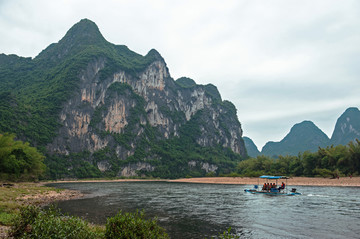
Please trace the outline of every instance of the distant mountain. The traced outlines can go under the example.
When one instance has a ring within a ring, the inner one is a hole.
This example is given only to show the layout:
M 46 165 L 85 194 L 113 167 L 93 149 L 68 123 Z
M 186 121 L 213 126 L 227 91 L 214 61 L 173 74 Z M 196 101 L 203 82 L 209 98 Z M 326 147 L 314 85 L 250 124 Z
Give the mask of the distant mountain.
M 247 149 L 247 154 L 251 157 L 256 157 L 261 154 L 260 153 L 260 152 L 255 144 L 251 139 L 247 137 L 243 137 L 245 145 L 246 151 Z
M 284 139 L 279 142 L 269 142 L 264 146 L 262 150 L 262 154 L 270 156 L 287 155 L 296 155 L 300 152 L 307 151 L 316 151 L 320 145 L 320 147 L 324 147 L 328 145 L 329 139 L 327 135 L 316 126 L 313 122 L 309 121 L 304 121 L 295 125 L 294 125 Z
M 331 144 L 336 145 L 342 144 L 345 145 L 349 143 L 350 141 L 354 141 L 356 139 L 360 139 L 360 113 L 359 109 L 355 107 L 351 107 L 346 110 L 338 119 L 333 133 L 331 139 Z

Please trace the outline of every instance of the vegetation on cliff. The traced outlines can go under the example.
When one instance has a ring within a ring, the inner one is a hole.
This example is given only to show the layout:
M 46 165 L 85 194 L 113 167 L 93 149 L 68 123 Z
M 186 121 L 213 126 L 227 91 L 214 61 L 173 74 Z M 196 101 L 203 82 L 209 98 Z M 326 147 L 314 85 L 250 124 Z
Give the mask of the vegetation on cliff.
M 199 111 L 185 124 L 180 129 L 180 136 L 169 139 L 163 139 L 159 136 L 159 132 L 148 124 L 143 126 L 144 130 L 144 136 L 134 140 L 137 135 L 131 135 L 131 130 L 124 134 L 112 134 L 108 132 L 103 133 L 112 137 L 123 146 L 130 146 L 130 142 L 135 142 L 138 146 L 134 154 L 121 161 L 114 151 L 107 147 L 98 151 L 91 155 L 90 152 L 72 153 L 66 156 L 60 157 L 56 155 L 47 155 L 45 161 L 49 168 L 46 175 L 47 178 L 58 178 L 73 177 L 77 178 L 100 177 L 116 177 L 121 167 L 137 162 L 150 163 L 155 167 L 154 171 L 141 170 L 137 172 L 139 176 L 148 177 L 171 178 L 213 176 L 225 174 L 229 174 L 243 158 L 238 154 L 234 153 L 231 149 L 225 148 L 220 145 L 212 147 L 202 147 L 195 141 L 200 132 L 200 128 L 201 122 L 206 115 L 204 111 Z M 105 160 L 108 162 L 111 170 L 103 173 L 96 167 L 97 163 Z M 203 169 L 201 163 L 205 163 L 217 165 L 219 169 L 212 173 Z M 133 119 L 139 120 L 138 116 L 142 114 L 141 106 Z M 189 168 L 189 161 L 194 161 L 199 164 Z M 127 127 L 135 127 L 131 122 Z
M 36 146 L 46 157 L 44 161 L 48 168 L 46 178 L 83 177 L 110 177 L 119 176 L 119 171 L 127 165 L 132 165 L 149 163 L 154 170 L 147 171 L 140 169 L 138 175 L 169 178 L 191 176 L 205 176 L 209 171 L 202 168 L 201 164 L 213 163 L 220 169 L 215 174 L 229 173 L 241 158 L 246 156 L 241 137 L 241 127 L 236 116 L 236 109 L 230 102 L 221 100 L 220 94 L 216 87 L 210 84 L 203 86 L 188 78 L 182 78 L 176 81 L 170 78 L 164 61 L 159 53 L 153 49 L 145 57 L 130 50 L 126 46 L 109 43 L 101 34 L 96 24 L 89 20 L 83 19 L 72 27 L 58 43 L 51 44 L 34 59 L 0 54 L 0 133 L 8 132 L 15 133 L 19 139 L 30 142 L 32 146 Z M 108 112 L 110 102 L 115 97 L 124 100 L 126 107 L 126 127 L 120 131 L 115 132 L 104 126 L 104 118 Z M 95 98 L 104 93 L 104 102 L 91 105 L 90 100 L 82 98 L 82 81 L 88 74 L 90 67 L 95 75 L 84 85 L 99 85 L 103 88 L 92 91 L 90 96 Z M 72 113 L 73 118 L 85 116 L 91 121 L 84 127 L 78 127 L 81 132 L 87 127 L 87 136 L 81 135 L 70 128 L 63 128 L 65 124 L 72 125 L 80 125 L 84 122 L 65 122 L 61 118 L 71 118 Z M 143 91 L 152 92 L 150 97 L 142 95 L 136 90 L 143 84 L 163 77 L 163 81 L 157 93 L 151 85 Z M 136 82 L 136 86 L 125 83 L 111 81 L 115 73 L 125 74 L 126 80 Z M 161 121 L 166 118 L 168 125 L 149 122 L 148 115 L 155 110 Z M 217 132 L 209 122 L 215 113 L 219 114 L 219 127 L 225 132 Z M 237 139 L 237 153 L 233 153 L 230 148 L 230 138 L 235 132 Z M 213 140 L 210 145 L 200 144 L 196 138 L 201 132 L 203 137 Z M 193 106 L 194 102 L 203 106 L 208 104 L 218 111 L 214 113 L 197 106 Z M 79 98 L 79 103 L 67 113 L 62 111 L 69 105 L 73 104 Z M 188 167 L 191 159 L 199 163 L 196 167 Z M 95 141 L 107 142 L 94 149 Z M 149 97 L 155 108 L 147 108 Z M 149 68 L 155 70 L 146 76 L 144 71 Z M 151 65 L 157 61 L 164 65 L 163 69 L 157 64 Z M 165 74 L 155 75 L 156 70 Z M 103 165 L 105 170 L 100 170 L 99 165 Z M 164 94 L 164 87 L 170 89 Z M 86 145 L 78 142 L 91 142 Z
M 62 40 L 49 46 L 33 59 L 20 57 L 13 55 L 0 54 L 0 91 L 0 132 L 11 132 L 16 134 L 19 138 L 24 139 L 43 147 L 54 138 L 60 125 L 58 117 L 63 105 L 78 88 L 79 75 L 92 60 L 102 58 L 106 58 L 109 63 L 100 73 L 100 78 L 105 78 L 116 70 L 123 70 L 131 74 L 142 70 L 157 58 L 158 54 L 151 50 L 145 57 L 130 50 L 125 46 L 117 46 L 106 41 L 101 34 L 95 23 L 84 19 L 70 29 Z

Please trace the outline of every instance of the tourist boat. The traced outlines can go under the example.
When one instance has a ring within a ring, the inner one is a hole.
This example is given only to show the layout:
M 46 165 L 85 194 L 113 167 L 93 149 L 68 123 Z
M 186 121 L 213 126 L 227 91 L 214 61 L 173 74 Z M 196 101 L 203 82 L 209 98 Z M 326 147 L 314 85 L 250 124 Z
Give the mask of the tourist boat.
M 276 187 L 278 186 L 271 188 L 267 189 L 263 189 L 263 187 L 261 186 L 259 186 L 259 182 L 258 180 L 258 185 L 254 185 L 254 188 L 252 189 L 245 189 L 244 191 L 249 193 L 258 194 L 272 195 L 277 196 L 282 196 L 280 195 L 286 196 L 290 196 L 301 195 L 301 193 L 297 192 L 296 193 L 296 188 L 292 188 L 291 191 L 288 191 L 287 185 L 287 181 L 289 178 L 285 176 L 274 176 L 264 175 L 259 177 L 259 181 L 260 179 L 264 179 L 266 180 L 266 184 L 268 184 L 270 180 L 275 180 L 275 185 L 277 185 L 277 181 L 281 179 L 285 179 L 286 181 L 285 186 L 284 188 Z

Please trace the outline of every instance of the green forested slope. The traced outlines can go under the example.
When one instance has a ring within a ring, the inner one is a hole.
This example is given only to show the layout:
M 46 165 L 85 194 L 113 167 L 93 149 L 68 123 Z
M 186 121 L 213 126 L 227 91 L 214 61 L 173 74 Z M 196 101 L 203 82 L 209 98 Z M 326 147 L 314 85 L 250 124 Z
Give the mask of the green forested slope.
M 103 130 L 97 133 L 102 137 L 112 137 L 115 143 L 97 151 L 91 153 L 87 150 L 65 154 L 55 154 L 46 148 L 56 137 L 61 126 L 59 119 L 59 115 L 65 104 L 79 89 L 79 76 L 90 63 L 100 59 L 104 60 L 106 63 L 99 73 L 100 82 L 120 70 L 131 76 L 135 76 L 157 60 L 162 60 L 161 55 L 155 50 L 150 50 L 148 54 L 143 56 L 132 51 L 122 45 L 115 45 L 106 41 L 95 24 L 89 20 L 85 19 L 74 25 L 58 43 L 52 44 L 44 50 L 34 59 L 0 54 L 0 133 L 10 132 L 16 134 L 17 138 L 27 141 L 41 150 L 46 156 L 45 163 L 48 168 L 46 175 L 51 178 L 70 177 L 87 177 L 116 176 L 120 168 L 131 163 L 142 162 L 149 159 L 156 168 L 153 172 L 142 172 L 148 176 L 165 177 L 177 177 L 189 175 L 198 176 L 205 175 L 204 171 L 198 166 L 189 170 L 188 163 L 192 159 L 205 162 L 214 163 L 219 166 L 217 174 L 230 172 L 241 159 L 240 155 L 235 153 L 219 144 L 215 147 L 202 147 L 198 145 L 195 139 L 200 129 L 200 124 L 205 122 L 209 117 L 209 112 L 200 111 L 189 121 L 185 122 L 185 117 L 183 113 L 178 111 L 170 111 L 165 104 L 161 110 L 163 114 L 168 114 L 174 122 L 184 122 L 181 127 L 179 137 L 164 138 L 154 126 L 139 124 L 140 116 L 146 116 L 143 100 L 130 86 L 120 83 L 113 84 L 109 89 L 109 93 L 116 92 L 132 99 L 136 106 L 131 111 L 128 125 L 125 131 L 121 134 L 110 133 Z M 232 103 L 222 100 L 216 87 L 211 84 L 204 86 L 206 94 L 212 98 L 214 106 L 224 107 L 224 118 L 229 117 L 236 118 L 236 110 Z M 115 154 L 115 146 L 130 147 L 135 143 L 136 147 L 134 154 L 124 160 Z M 98 107 L 95 111 L 89 126 L 96 131 L 96 126 L 101 120 L 102 107 Z M 101 172 L 96 164 L 105 160 L 111 165 L 111 171 Z M 180 80 L 174 87 L 197 87 L 196 83 L 185 79 L 185 81 Z M 144 132 L 142 136 L 137 138 L 132 129 L 136 126 L 143 127 Z M 228 125 L 224 124 L 220 126 L 228 132 Z
M 131 73 L 142 70 L 159 56 L 155 50 L 150 51 L 145 57 L 131 51 L 125 46 L 117 46 L 107 42 L 103 37 L 95 24 L 89 20 L 84 19 L 70 29 L 62 40 L 49 46 L 33 59 L 20 57 L 13 55 L 0 54 L 0 132 L 15 132 L 19 138 L 30 140 L 35 145 L 44 145 L 52 140 L 58 127 L 58 115 L 64 103 L 78 87 L 79 75 L 80 71 L 84 69 L 91 60 L 103 57 L 107 59 L 108 63 L 101 73 L 104 78 L 117 69 L 121 69 Z

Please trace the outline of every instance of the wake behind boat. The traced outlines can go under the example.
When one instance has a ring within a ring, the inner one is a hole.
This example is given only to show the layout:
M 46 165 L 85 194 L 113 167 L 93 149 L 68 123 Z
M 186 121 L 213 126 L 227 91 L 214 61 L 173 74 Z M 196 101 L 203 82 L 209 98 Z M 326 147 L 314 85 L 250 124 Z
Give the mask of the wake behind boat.
M 257 194 L 261 194 L 279 196 L 288 196 L 301 195 L 301 193 L 297 192 L 296 193 L 296 188 L 292 188 L 291 191 L 288 190 L 287 185 L 287 181 L 289 178 L 285 176 L 274 176 L 264 175 L 259 177 L 259 179 L 265 179 L 266 181 L 262 186 L 260 190 L 259 182 L 258 180 L 258 185 L 254 185 L 254 189 L 246 189 L 243 191 L 250 193 Z M 281 186 L 276 186 L 278 185 L 277 181 L 281 179 L 285 179 L 286 183 L 285 184 L 282 180 Z M 275 183 L 270 183 L 268 182 L 275 179 Z

